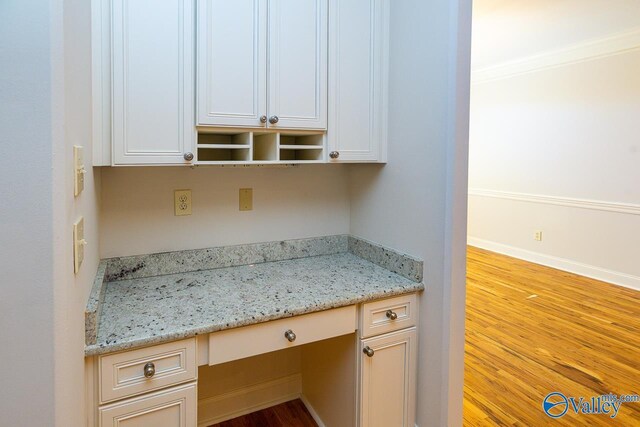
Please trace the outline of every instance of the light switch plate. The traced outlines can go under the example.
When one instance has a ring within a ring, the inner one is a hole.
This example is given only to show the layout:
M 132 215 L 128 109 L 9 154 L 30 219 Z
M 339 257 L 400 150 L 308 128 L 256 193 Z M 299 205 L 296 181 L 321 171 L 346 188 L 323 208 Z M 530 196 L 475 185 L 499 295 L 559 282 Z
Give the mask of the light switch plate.
M 81 146 L 74 145 L 73 149 L 74 157 L 74 196 L 78 196 L 82 192 L 84 188 L 84 179 L 85 171 L 83 155 L 83 147 Z
M 87 243 L 84 237 L 84 220 L 82 216 L 73 224 L 73 231 L 74 253 L 74 273 L 78 273 L 84 259 L 84 247 Z
M 253 210 L 253 188 L 241 188 L 239 191 L 239 211 L 249 211 Z
M 191 190 L 174 190 L 174 204 L 175 216 L 184 216 L 192 214 L 192 197 Z

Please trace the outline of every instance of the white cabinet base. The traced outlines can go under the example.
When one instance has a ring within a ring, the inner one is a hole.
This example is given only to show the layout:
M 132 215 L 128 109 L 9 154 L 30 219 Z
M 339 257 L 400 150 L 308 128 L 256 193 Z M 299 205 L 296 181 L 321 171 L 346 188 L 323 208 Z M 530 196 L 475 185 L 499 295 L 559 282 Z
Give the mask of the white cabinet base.
M 174 387 L 163 391 L 145 395 L 99 408 L 99 427 L 194 427 L 197 423 L 197 387 L 195 383 Z
M 416 336 L 416 327 L 362 340 L 361 349 L 370 348 L 375 353 L 370 357 L 361 352 L 360 411 L 360 426 L 365 427 L 386 427 L 390 426 L 405 427 L 415 427 L 415 388 L 417 343 Z

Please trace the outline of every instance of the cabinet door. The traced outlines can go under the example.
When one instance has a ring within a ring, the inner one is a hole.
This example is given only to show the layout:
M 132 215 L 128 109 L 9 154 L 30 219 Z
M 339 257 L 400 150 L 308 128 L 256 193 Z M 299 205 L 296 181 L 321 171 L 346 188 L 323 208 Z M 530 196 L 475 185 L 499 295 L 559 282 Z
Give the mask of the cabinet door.
M 389 8 L 390 0 L 330 0 L 330 16 L 329 49 L 332 53 L 329 59 L 329 113 L 328 146 L 329 151 L 339 153 L 329 157 L 331 162 L 386 162 L 387 117 L 388 44 Z
M 328 0 L 269 0 L 269 104 L 268 113 L 269 117 L 278 117 L 278 123 L 270 123 L 269 126 L 277 128 L 310 129 L 326 129 L 327 123 L 327 26 Z
M 101 407 L 99 413 L 99 427 L 195 427 L 197 423 L 197 395 L 196 384 L 190 384 L 185 386 L 176 387 L 160 392 L 150 394 Z
M 198 125 L 264 127 L 259 117 L 267 114 L 266 103 L 266 75 L 267 67 L 266 56 L 267 34 L 267 0 L 198 0 L 197 69 L 198 93 L 197 97 Z
M 185 164 L 184 153 L 193 151 L 195 140 L 194 111 L 194 17 L 193 0 L 112 0 L 112 73 L 113 107 L 112 130 L 114 164 Z
M 413 427 L 415 423 L 415 387 L 416 365 L 416 328 L 411 328 L 402 331 L 391 333 L 368 339 L 362 341 L 362 354 L 360 390 L 361 395 L 360 406 L 360 413 L 361 427 L 383 427 L 394 426 Z M 374 351 L 373 356 L 368 356 L 363 352 L 367 347 Z

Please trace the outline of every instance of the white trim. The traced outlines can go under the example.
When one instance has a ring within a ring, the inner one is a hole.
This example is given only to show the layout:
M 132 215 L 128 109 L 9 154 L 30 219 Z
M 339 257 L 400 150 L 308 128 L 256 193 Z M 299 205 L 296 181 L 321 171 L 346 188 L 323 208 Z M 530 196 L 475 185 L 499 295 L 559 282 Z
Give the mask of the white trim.
M 573 198 L 514 192 L 486 189 L 470 188 L 468 192 L 470 196 L 487 197 L 528 202 L 563 206 L 584 209 L 614 212 L 623 214 L 640 215 L 640 205 L 636 204 L 617 202 L 610 202 L 595 200 Z
M 299 398 L 301 394 L 302 384 L 302 377 L 300 373 L 230 391 L 221 395 L 198 400 L 198 427 L 205 427 L 257 411 L 292 400 Z
M 598 267 L 559 257 L 539 253 L 487 240 L 468 236 L 468 245 L 514 257 L 527 261 L 573 273 L 632 289 L 636 290 L 640 290 L 640 277 Z
M 520 75 L 559 67 L 595 59 L 602 58 L 638 49 L 640 48 L 640 27 L 632 30 L 597 39 L 591 40 L 563 48 L 479 69 L 472 72 L 472 84 L 479 84 L 508 78 Z
M 308 400 L 304 395 L 305 394 L 301 394 L 300 399 L 303 403 L 318 426 L 319 427 L 325 427 L 325 425 L 322 420 Z

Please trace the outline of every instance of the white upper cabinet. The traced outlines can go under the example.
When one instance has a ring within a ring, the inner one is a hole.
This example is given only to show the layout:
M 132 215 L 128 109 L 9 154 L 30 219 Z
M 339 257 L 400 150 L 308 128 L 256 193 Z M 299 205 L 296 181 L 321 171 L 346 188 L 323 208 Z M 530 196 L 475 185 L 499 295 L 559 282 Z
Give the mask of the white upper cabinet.
M 198 0 L 197 7 L 198 32 L 197 41 L 198 125 L 256 127 L 266 126 L 260 119 L 267 111 L 266 97 L 267 47 L 267 0 Z
M 136 164 L 185 164 L 195 144 L 194 109 L 194 15 L 193 0 L 112 0 L 112 39 L 112 128 L 113 164 L 119 165 Z
M 269 124 L 278 128 L 327 129 L 327 22 L 328 7 L 327 0 L 269 0 Z
M 329 57 L 329 125 L 327 134 L 329 157 L 330 162 L 386 162 L 387 118 L 389 12 L 390 0 L 330 0 Z
M 276 129 L 327 129 L 327 50 L 328 0 L 198 0 L 197 70 L 197 121 L 199 126 L 256 127 L 268 127 Z

